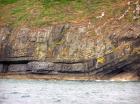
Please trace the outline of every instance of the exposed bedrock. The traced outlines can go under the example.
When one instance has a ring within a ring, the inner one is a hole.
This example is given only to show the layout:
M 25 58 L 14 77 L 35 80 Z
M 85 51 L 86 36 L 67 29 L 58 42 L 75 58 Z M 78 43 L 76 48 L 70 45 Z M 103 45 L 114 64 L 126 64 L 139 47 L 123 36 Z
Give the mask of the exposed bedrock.
M 97 63 L 95 60 L 92 60 L 81 63 L 67 64 L 69 63 L 59 63 L 43 62 L 29 62 L 27 66 L 28 66 L 28 70 L 25 71 L 28 73 L 45 74 L 50 74 L 67 73 L 76 73 L 74 74 L 86 73 L 94 75 L 103 76 L 108 76 L 113 77 L 113 76 L 121 73 L 122 72 L 126 72 L 131 70 L 132 72 L 132 70 L 137 72 L 139 70 L 140 66 L 136 66 L 134 65 L 139 64 L 140 58 L 139 56 L 130 56 L 129 58 L 122 60 L 116 59 L 116 61 L 114 61 L 104 64 Z
M 27 64 L 10 64 L 8 67 L 8 72 L 22 73 L 25 73 L 28 68 L 27 69 Z
M 140 69 L 138 61 L 136 65 L 136 61 L 140 59 L 139 55 L 140 53 L 140 24 L 124 24 L 126 25 L 118 24 L 116 20 L 111 20 L 104 26 L 100 26 L 96 28 L 93 24 L 85 23 L 84 25 L 70 24 L 55 25 L 47 27 L 39 28 L 33 29 L 35 28 L 22 27 L 13 29 L 8 26 L 1 26 L 0 29 L 0 72 L 21 73 L 47 74 L 71 73 L 78 74 L 82 73 L 86 73 L 103 77 L 108 76 L 112 77 L 121 73 L 128 72 L 133 72 L 138 74 Z M 136 71 L 131 71 L 134 69 Z
M 3 64 L 0 64 L 0 72 L 4 71 L 3 70 Z
M 56 73 L 57 75 L 58 71 L 60 73 L 77 73 L 75 72 L 80 73 L 86 72 L 84 71 L 87 70 L 85 65 L 84 64 L 84 63 L 71 64 L 57 63 L 43 62 L 32 62 L 28 64 L 29 68 L 30 69 L 32 73 L 43 73 L 41 74 L 46 73 L 48 73 L 53 74 L 51 73 L 55 74 Z

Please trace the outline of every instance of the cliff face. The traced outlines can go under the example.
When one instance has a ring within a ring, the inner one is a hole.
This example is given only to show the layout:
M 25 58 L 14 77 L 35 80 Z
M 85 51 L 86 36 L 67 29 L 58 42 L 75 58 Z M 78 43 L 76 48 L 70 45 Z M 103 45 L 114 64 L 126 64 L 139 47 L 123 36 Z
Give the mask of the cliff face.
M 7 25 L 0 25 L 0 62 L 1 62 L 0 66 L 1 72 L 17 72 L 45 74 L 71 73 L 88 73 L 94 76 L 99 76 L 102 78 L 111 78 L 117 76 L 115 75 L 120 75 L 130 73 L 138 79 L 140 66 L 139 64 L 140 58 L 139 53 L 140 55 L 140 23 L 139 25 L 140 10 L 139 1 L 135 2 L 131 1 L 126 4 L 126 8 L 123 13 L 119 16 L 113 17 L 108 19 L 104 18 L 103 11 L 101 16 L 97 16 L 99 23 L 92 23 L 89 19 L 87 22 L 75 23 L 69 23 L 57 24 L 38 28 L 25 26 L 21 26 L 14 28 Z M 128 18 L 131 13 L 131 17 L 130 19 L 134 22 L 129 22 L 125 19 Z

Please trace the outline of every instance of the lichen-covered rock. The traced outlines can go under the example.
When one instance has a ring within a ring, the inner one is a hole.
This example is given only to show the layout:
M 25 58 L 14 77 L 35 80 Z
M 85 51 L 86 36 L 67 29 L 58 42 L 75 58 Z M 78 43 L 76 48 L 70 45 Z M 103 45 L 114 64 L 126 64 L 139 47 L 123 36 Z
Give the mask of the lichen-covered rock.
M 102 35 L 98 35 L 90 36 L 90 35 L 89 31 L 93 33 L 92 29 L 94 28 L 89 27 L 86 25 L 82 26 L 70 25 L 69 26 L 65 25 L 55 25 L 57 26 L 52 26 L 35 30 L 34 30 L 27 28 L 21 28 L 16 31 L 7 32 L 9 30 L 6 28 L 1 28 L 1 56 L 6 57 L 4 58 L 11 57 L 32 57 L 33 59 L 45 61 L 43 62 L 32 62 L 28 63 L 28 69 L 21 67 L 17 65 L 10 65 L 9 67 L 9 71 L 27 71 L 45 73 L 60 72 L 64 73 L 81 72 L 81 73 L 90 71 L 103 66 L 115 60 L 117 64 L 117 62 L 120 62 L 115 59 L 122 57 L 131 55 L 135 49 L 136 48 L 134 47 L 139 48 L 139 31 L 140 26 L 138 25 L 133 25 L 129 26 L 129 25 L 122 27 L 119 32 L 115 32 L 115 30 L 113 31 L 114 33 L 109 32 L 111 33 L 106 34 L 106 28 L 103 28 Z M 84 62 L 79 62 L 82 60 L 87 60 L 85 59 L 89 59 L 92 61 Z M 46 62 L 49 58 L 52 61 L 57 62 L 59 63 Z M 66 62 L 69 61 L 73 63 L 69 64 Z M 89 35 L 90 37 L 89 39 L 88 37 Z M 12 36 L 14 35 L 15 37 Z
M 84 25 L 75 25 L 68 24 L 64 25 L 56 25 L 48 27 L 37 29 L 36 30 L 29 28 L 22 27 L 18 29 L 14 30 L 9 33 L 6 29 L 1 28 L 1 39 L 2 39 L 0 44 L 1 54 L 0 52 L 1 57 L 32 57 L 35 59 L 39 60 L 46 61 L 49 59 L 51 59 L 58 62 L 62 60 L 71 61 L 75 61 L 86 60 L 95 57 L 101 57 L 107 54 L 114 52 L 119 52 L 123 55 L 123 53 L 126 54 L 131 54 L 133 50 L 132 51 L 132 46 L 135 42 L 135 40 L 139 41 L 139 33 L 140 27 L 137 23 L 137 25 L 127 25 L 120 28 L 118 28 L 114 27 L 115 23 L 111 28 L 107 23 L 107 27 L 101 28 L 102 30 L 101 32 L 97 32 L 97 34 L 94 33 L 96 29 L 91 26 L 88 26 L 88 24 Z M 108 29 L 113 30 L 108 32 L 107 33 Z M 119 56 L 121 55 L 118 53 L 118 57 Z M 101 35 L 98 34 L 100 33 Z
M 13 72 L 23 71 L 35 73 L 42 73 L 46 74 L 53 73 L 81 73 L 93 71 L 113 62 L 118 63 L 126 57 L 130 56 L 133 54 L 139 54 L 139 50 L 140 46 L 139 44 L 140 40 L 140 25 L 137 24 L 133 25 L 126 25 L 120 28 L 116 28 L 114 23 L 111 28 L 108 23 L 106 26 L 108 27 L 99 27 L 97 32 L 93 26 L 88 26 L 88 24 L 82 25 L 74 25 L 70 24 L 60 25 L 56 25 L 42 28 L 34 30 L 35 29 L 27 28 L 23 27 L 16 30 L 9 30 L 6 28 L 1 28 L 0 32 L 1 40 L 0 44 L 1 48 L 0 54 L 1 58 L 24 58 L 28 57 L 32 59 L 37 61 L 28 63 L 28 68 L 24 67 L 24 65 L 13 65 L 13 64 L 9 66 L 9 71 Z M 108 29 L 114 30 L 107 32 Z M 25 61 L 31 61 L 30 59 Z
M 137 15 L 139 18 L 139 10 L 132 12 L 137 4 L 130 2 L 127 6 L 122 15 L 113 18 L 107 19 L 104 15 L 104 21 L 96 24 L 90 21 L 85 23 L 74 24 L 70 23 L 52 25 L 45 27 L 36 28 L 25 26 L 20 27 L 11 29 L 9 26 L 0 26 L 0 63 L 5 63 L 11 64 L 9 67 L 9 71 L 13 72 L 19 71 L 35 73 L 51 74 L 52 73 L 87 73 L 92 72 L 97 73 L 101 71 L 106 73 L 111 72 L 117 69 L 115 66 L 117 65 L 121 67 L 121 66 L 125 66 L 125 63 L 120 63 L 123 61 L 130 58 L 130 56 L 136 56 L 140 54 L 140 26 L 138 18 L 133 23 L 125 21 L 125 16 L 127 19 L 128 14 L 132 14 L 131 20 L 133 20 L 133 15 Z M 14 61 L 18 63 L 17 59 L 28 59 L 26 60 L 21 60 L 20 63 L 25 62 L 23 63 L 28 63 L 27 68 L 23 65 L 14 65 Z M 5 61 L 1 60 L 7 58 L 9 60 Z M 9 59 L 15 59 L 12 61 Z M 110 70 L 105 70 L 108 69 Z
M 33 57 L 40 60 L 45 60 L 48 58 L 54 58 L 57 60 L 61 59 L 70 60 L 80 60 L 81 58 L 86 59 L 87 59 L 92 56 L 93 56 L 94 50 L 94 44 L 91 42 L 87 42 L 88 40 L 88 38 L 83 38 L 86 37 L 90 34 L 88 32 L 90 28 L 86 26 L 71 25 L 65 24 L 67 25 L 56 25 L 48 27 L 37 29 L 36 30 L 31 28 L 23 27 L 19 28 L 15 30 L 15 28 L 9 35 L 5 35 L 6 33 L 7 32 L 3 33 L 3 28 L 1 28 L 1 36 L 3 39 L 3 43 L 1 43 L 1 56 L 8 57 Z M 3 52 L 2 50 L 6 50 L 6 52 Z M 8 37 L 8 41 L 7 39 Z

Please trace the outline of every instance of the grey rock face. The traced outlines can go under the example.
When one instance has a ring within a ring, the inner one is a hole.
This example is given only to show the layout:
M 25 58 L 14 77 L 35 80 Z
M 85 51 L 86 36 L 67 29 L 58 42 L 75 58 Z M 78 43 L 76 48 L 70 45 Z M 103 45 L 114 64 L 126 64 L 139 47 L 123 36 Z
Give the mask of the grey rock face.
M 85 63 L 82 63 L 69 64 L 63 63 L 58 63 L 44 62 L 30 62 L 29 64 L 28 62 L 28 67 L 27 71 L 34 73 L 44 73 L 42 74 L 54 73 L 58 72 L 59 73 L 72 73 L 76 72 L 79 73 L 77 72 L 81 73 L 85 72 L 87 69 L 88 71 L 87 66 Z
M 86 65 L 83 64 L 83 63 L 79 63 L 77 64 L 73 64 L 72 67 L 72 71 L 80 72 L 84 72 L 86 69 Z
M 120 60 L 116 60 L 119 58 L 122 60 L 123 58 L 128 56 L 135 52 L 135 53 L 139 53 L 140 39 L 140 25 L 127 25 L 120 28 L 118 27 L 116 30 L 116 25 L 112 26 L 106 25 L 100 29 L 96 29 L 92 26 L 88 26 L 88 24 L 82 25 L 74 25 L 71 24 L 67 25 L 55 25 L 47 27 L 43 27 L 35 30 L 31 28 L 20 28 L 16 31 L 12 31 L 5 28 L 0 29 L 0 62 L 8 62 L 8 68 L 5 64 L 4 66 L 0 65 L 0 73 L 2 70 L 2 66 L 6 73 L 8 69 L 11 73 L 12 72 L 23 72 L 40 73 L 44 74 L 61 73 L 83 73 L 87 72 L 88 73 L 99 69 L 105 66 L 110 68 L 111 62 L 115 63 L 119 63 Z M 27 65 L 23 64 L 12 64 L 16 62 L 21 63 L 29 62 Z M 133 53 L 133 51 L 136 47 L 136 49 Z
M 0 72 L 4 71 L 3 70 L 3 64 L 0 64 Z
M 54 64 L 50 62 L 29 62 L 27 66 L 29 68 L 25 71 L 28 71 L 34 73 L 44 73 L 45 74 L 53 71 L 54 70 L 53 66 L 54 68 Z
M 11 72 L 26 72 L 27 68 L 27 65 L 25 64 L 11 64 L 10 66 L 9 64 L 8 71 Z
M 73 72 L 81 73 L 85 72 L 86 68 L 86 64 L 82 63 L 69 64 L 65 64 L 61 63 L 63 64 L 54 64 L 55 68 L 58 72 L 65 73 L 75 73 Z

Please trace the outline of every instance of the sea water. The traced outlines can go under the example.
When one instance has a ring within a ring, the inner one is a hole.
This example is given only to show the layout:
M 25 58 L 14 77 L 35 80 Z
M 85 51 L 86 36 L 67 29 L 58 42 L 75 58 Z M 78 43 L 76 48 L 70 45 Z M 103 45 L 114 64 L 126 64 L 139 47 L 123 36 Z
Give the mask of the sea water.
M 0 104 L 140 104 L 140 82 L 134 82 L 128 81 L 122 82 L 116 81 L 118 82 L 112 81 L 56 81 L 52 80 L 48 81 L 42 80 L 22 80 L 4 79 L 0 79 Z

